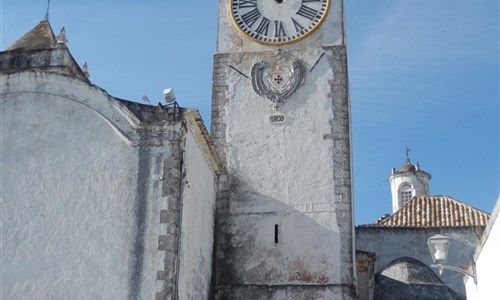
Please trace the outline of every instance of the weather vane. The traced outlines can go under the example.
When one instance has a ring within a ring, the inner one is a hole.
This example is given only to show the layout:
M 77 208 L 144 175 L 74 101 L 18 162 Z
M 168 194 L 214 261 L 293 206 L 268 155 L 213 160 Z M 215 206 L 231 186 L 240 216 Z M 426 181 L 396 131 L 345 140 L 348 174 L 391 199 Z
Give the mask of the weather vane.
M 50 4 L 50 0 L 48 0 L 47 8 L 45 16 L 45 20 L 48 21 L 49 19 L 49 14 Z
M 406 153 L 407 161 L 411 161 L 410 160 L 409 154 L 411 150 L 406 144 L 405 149 L 406 147 Z

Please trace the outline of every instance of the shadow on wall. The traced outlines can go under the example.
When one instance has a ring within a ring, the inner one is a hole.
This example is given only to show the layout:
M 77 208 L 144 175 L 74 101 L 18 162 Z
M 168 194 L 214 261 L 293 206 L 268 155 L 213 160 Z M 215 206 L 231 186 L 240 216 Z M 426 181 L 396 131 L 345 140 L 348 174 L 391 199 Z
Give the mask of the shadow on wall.
M 219 201 L 217 227 L 217 269 L 216 273 L 217 299 L 337 299 L 338 295 L 345 295 L 342 299 L 351 299 L 349 292 L 353 292 L 352 238 L 351 214 L 341 210 L 314 209 L 314 205 L 303 212 L 274 198 L 255 192 L 253 188 L 241 181 L 233 179 L 228 199 Z M 321 200 L 315 199 L 318 207 L 348 207 L 346 203 L 336 204 L 333 198 Z
M 439 279 L 431 269 L 421 262 L 415 259 L 407 257 L 401 257 L 391 262 L 379 273 L 375 276 L 375 283 L 374 300 L 393 300 L 402 299 L 409 300 L 416 299 L 454 300 L 459 299 L 456 293 Z

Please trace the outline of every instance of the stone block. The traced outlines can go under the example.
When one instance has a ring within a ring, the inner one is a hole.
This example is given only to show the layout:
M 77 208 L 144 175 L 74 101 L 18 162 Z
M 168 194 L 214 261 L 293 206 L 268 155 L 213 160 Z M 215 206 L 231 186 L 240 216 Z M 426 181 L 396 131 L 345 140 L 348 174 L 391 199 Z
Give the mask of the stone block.
M 179 215 L 178 211 L 165 210 L 161 210 L 160 213 L 160 223 L 163 224 L 173 224 L 177 225 Z
M 162 291 L 162 292 L 157 293 L 155 299 L 158 300 L 170 300 L 174 299 L 173 294 L 173 292 Z
M 165 270 L 170 270 L 173 272 L 175 269 L 175 262 L 177 254 L 174 252 L 167 252 L 165 253 L 164 262 L 164 266 Z
M 176 244 L 177 239 L 175 235 L 160 235 L 158 241 L 158 250 L 169 251 L 174 251 Z
M 179 200 L 175 197 L 168 197 L 167 204 L 168 210 L 173 211 L 178 211 L 179 207 Z
M 170 270 L 166 270 L 162 271 L 157 271 L 157 280 L 162 280 L 169 281 L 173 279 L 174 277 L 174 275 L 172 271 Z
M 169 234 L 177 234 L 178 230 L 178 228 L 176 224 L 174 223 L 169 223 L 167 227 L 166 233 Z

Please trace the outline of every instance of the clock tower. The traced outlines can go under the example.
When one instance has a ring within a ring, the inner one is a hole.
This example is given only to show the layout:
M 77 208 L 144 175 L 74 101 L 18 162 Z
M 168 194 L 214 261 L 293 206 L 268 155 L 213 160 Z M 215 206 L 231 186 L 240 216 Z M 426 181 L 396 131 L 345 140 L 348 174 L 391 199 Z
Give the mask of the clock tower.
M 214 64 L 211 135 L 227 174 L 220 180 L 217 204 L 215 254 L 215 299 L 356 299 L 354 252 L 350 124 L 350 113 L 343 5 L 343 0 L 219 0 L 218 38 Z

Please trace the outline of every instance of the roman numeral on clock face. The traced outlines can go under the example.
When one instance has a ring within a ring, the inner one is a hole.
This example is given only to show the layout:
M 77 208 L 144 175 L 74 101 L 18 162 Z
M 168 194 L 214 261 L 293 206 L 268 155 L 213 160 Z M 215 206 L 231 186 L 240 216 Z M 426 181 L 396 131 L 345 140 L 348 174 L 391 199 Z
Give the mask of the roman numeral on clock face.
M 270 20 L 264 17 L 263 17 L 255 31 L 260 34 L 263 35 L 267 36 L 270 22 Z
M 238 6 L 240 8 L 248 8 L 257 7 L 257 0 L 240 0 Z
M 274 36 L 277 37 L 283 37 L 287 36 L 286 32 L 285 31 L 284 25 L 282 21 L 279 21 L 275 20 L 274 23 L 275 32 Z
M 291 19 L 296 31 L 298 32 L 304 29 L 305 27 L 301 25 L 298 21 L 293 18 L 291 18 Z
M 318 10 L 313 9 L 305 5 L 303 3 L 296 14 L 302 16 L 311 20 L 314 20 L 317 14 L 318 14 Z M 304 0 L 303 2 L 305 2 Z
M 251 27 L 256 21 L 260 18 L 261 14 L 257 8 L 254 9 L 248 12 L 241 16 L 242 19 L 244 23 Z

